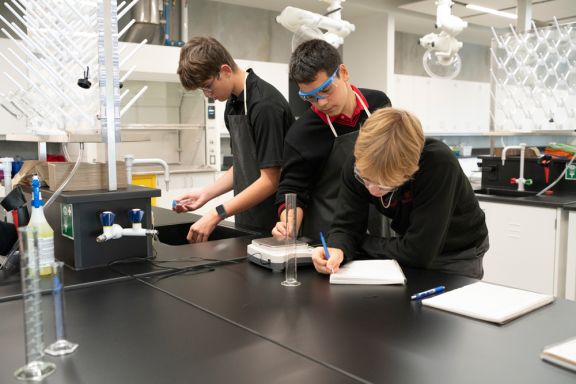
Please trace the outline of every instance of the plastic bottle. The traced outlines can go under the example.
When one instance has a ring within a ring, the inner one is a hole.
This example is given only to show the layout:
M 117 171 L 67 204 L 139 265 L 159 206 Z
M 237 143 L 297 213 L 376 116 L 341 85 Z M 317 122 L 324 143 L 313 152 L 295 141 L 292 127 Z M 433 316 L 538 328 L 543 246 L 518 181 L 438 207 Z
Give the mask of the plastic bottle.
M 39 258 L 39 267 L 41 276 L 46 276 L 51 274 L 52 264 L 55 260 L 54 255 L 54 232 L 47 221 L 43 209 L 43 203 L 40 191 L 40 180 L 38 176 L 33 176 L 32 183 L 32 212 L 28 226 L 29 227 L 35 227 L 38 232 L 39 248 L 38 252 Z

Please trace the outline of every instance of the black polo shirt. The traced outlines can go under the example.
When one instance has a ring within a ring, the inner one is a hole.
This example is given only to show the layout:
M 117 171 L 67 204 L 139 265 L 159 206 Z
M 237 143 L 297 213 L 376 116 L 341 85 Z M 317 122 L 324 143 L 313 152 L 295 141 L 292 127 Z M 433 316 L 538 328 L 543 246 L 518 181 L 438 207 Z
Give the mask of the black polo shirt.
M 287 101 L 281 93 L 272 85 L 258 77 L 251 68 L 247 70 L 246 89 L 238 96 L 232 95 L 226 104 L 225 113 L 225 123 L 228 130 L 228 115 L 244 115 L 244 97 L 247 92 L 247 105 L 249 122 L 252 130 L 251 134 L 256 148 L 256 155 L 260 168 L 280 167 L 282 163 L 284 136 L 294 121 L 294 117 Z

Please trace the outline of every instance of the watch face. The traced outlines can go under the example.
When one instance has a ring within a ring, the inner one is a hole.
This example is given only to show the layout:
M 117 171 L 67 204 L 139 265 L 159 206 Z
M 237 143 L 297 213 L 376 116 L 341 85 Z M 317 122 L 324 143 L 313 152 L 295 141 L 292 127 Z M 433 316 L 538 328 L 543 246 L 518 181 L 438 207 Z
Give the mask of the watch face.
M 223 205 L 220 205 L 216 207 L 217 214 L 222 218 L 226 218 L 227 216 L 227 214 Z

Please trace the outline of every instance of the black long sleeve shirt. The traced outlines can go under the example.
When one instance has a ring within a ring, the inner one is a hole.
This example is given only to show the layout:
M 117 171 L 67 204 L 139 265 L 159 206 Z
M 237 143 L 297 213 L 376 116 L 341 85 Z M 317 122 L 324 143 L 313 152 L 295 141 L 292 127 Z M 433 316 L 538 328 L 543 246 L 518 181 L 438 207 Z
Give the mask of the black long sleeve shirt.
M 445 144 L 434 139 L 427 139 L 419 163 L 419 169 L 411 179 L 395 191 L 393 195 L 389 193 L 381 198 L 372 196 L 364 186 L 355 178 L 353 173 L 354 157 L 349 158 L 343 170 L 337 213 L 328 239 L 329 246 L 343 249 L 346 260 L 354 259 L 366 232 L 369 204 L 374 205 L 380 213 L 391 219 L 391 228 L 400 236 L 392 238 L 384 238 L 378 239 L 379 254 L 383 257 L 395 259 L 404 266 L 425 268 L 442 261 L 443 255 L 454 254 L 480 245 L 488 233 L 483 212 L 471 187 L 456 158 Z
M 282 171 L 275 203 L 280 207 L 284 202 L 286 193 L 297 193 L 298 206 L 305 208 L 310 200 L 310 194 L 313 189 L 326 160 L 330 155 L 335 138 L 329 126 L 325 121 L 325 116 L 316 112 L 312 108 L 307 111 L 292 125 L 285 138 Z M 358 89 L 353 87 L 366 102 L 368 110 L 372 112 L 380 108 L 390 106 L 390 99 L 381 91 L 366 89 Z M 342 135 L 359 130 L 361 126 L 368 116 L 362 108 L 359 113 L 348 120 L 334 119 L 333 125 L 338 135 Z

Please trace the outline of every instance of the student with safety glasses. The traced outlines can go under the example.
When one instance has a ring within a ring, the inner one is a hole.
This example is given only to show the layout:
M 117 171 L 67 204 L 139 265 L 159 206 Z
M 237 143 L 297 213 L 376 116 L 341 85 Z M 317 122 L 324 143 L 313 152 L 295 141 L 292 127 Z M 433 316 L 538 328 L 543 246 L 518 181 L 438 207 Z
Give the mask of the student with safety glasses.
M 344 160 L 352 151 L 360 127 L 372 112 L 380 108 L 390 106 L 390 99 L 381 91 L 366 89 L 359 89 L 350 83 L 350 75 L 337 50 L 328 43 L 321 40 L 312 40 L 301 44 L 292 54 L 289 65 L 289 77 L 298 84 L 300 96 L 310 103 L 310 107 L 292 126 L 286 137 L 284 145 L 284 156 L 280 182 L 277 194 L 279 220 L 271 233 L 279 239 L 286 235 L 284 201 L 286 193 L 297 193 L 298 226 L 301 230 L 300 234 L 312 242 L 319 242 L 319 231 L 327 231 L 330 226 L 336 206 L 341 171 Z
M 313 255 L 313 262 L 317 271 L 323 273 L 337 272 L 342 262 L 360 257 L 396 259 L 402 266 L 430 269 L 478 278 L 483 276 L 483 257 L 489 246 L 485 216 L 467 178 L 449 147 L 437 140 L 425 137 L 420 123 L 416 117 L 405 111 L 387 108 L 375 112 L 364 124 L 355 145 L 354 155 L 349 157 L 342 171 L 342 182 L 334 222 L 328 236 L 329 257 L 327 261 L 323 247 L 315 248 Z M 387 238 L 366 235 L 368 207 L 374 207 L 384 216 L 391 219 L 391 226 L 398 236 Z
M 277 189 L 282 160 L 284 136 L 294 121 L 294 117 L 284 96 L 274 87 L 256 75 L 252 69 L 245 70 L 238 66 L 228 51 L 215 38 L 199 36 L 191 39 L 181 48 L 179 66 L 177 72 L 184 88 L 188 90 L 201 90 L 205 96 L 221 101 L 227 101 L 224 116 L 225 125 L 230 134 L 231 149 L 234 165 L 221 177 L 213 183 L 200 189 L 179 196 L 174 209 L 179 212 L 196 210 L 212 199 L 234 189 L 234 197 L 205 214 L 201 219 L 192 225 L 187 236 L 189 242 L 206 242 L 218 223 L 229 216 L 235 216 L 236 223 L 267 232 L 272 229 L 276 221 L 275 193 Z

